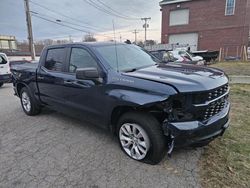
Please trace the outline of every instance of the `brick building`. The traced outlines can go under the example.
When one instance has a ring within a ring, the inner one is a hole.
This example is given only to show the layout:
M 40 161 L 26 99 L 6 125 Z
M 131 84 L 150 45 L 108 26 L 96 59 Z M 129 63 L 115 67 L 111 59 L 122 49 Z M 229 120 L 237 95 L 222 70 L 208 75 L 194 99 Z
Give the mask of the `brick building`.
M 247 47 L 249 43 L 250 8 L 250 0 L 164 0 L 160 2 L 162 14 L 162 43 L 168 43 L 173 44 L 177 43 L 182 44 L 189 44 L 192 50 L 218 50 L 221 48 L 225 50 L 228 55 L 240 55 L 245 46 Z

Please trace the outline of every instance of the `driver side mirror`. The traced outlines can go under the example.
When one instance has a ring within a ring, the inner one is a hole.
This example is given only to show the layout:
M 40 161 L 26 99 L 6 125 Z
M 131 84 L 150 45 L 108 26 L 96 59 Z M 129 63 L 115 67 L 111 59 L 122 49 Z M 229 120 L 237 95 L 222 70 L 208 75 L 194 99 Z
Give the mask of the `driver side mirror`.
M 91 67 L 89 68 L 80 68 L 76 70 L 76 78 L 80 80 L 94 80 L 100 78 L 100 75 L 98 70 L 96 69 L 98 68 Z
M 98 69 L 97 71 L 97 68 L 91 67 L 89 68 L 80 68 L 76 70 L 76 78 L 82 80 L 95 80 L 101 77 L 100 76 Z
M 98 85 L 99 84 L 103 83 L 103 77 L 99 72 L 97 68 L 91 67 L 89 68 L 80 68 L 76 70 L 76 79 L 83 80 L 91 80 L 96 84 Z

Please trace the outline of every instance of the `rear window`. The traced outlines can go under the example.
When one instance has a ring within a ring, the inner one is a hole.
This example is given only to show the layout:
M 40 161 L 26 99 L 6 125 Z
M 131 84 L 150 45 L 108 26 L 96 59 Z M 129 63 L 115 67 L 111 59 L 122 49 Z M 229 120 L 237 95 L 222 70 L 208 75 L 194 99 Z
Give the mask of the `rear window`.
M 7 64 L 7 61 L 4 56 L 0 55 L 0 64 Z
M 65 49 L 63 48 L 57 48 L 53 49 L 49 49 L 47 53 L 45 64 L 45 66 L 44 67 L 49 70 L 53 71 L 62 72 L 63 68 L 63 63 L 65 55 Z

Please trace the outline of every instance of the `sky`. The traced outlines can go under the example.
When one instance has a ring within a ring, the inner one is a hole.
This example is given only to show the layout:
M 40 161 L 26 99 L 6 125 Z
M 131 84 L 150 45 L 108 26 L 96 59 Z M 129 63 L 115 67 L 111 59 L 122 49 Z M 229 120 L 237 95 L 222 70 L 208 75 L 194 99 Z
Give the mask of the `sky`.
M 69 39 L 70 37 L 76 42 L 81 41 L 83 37 L 87 33 L 92 33 L 100 41 L 113 39 L 113 22 L 116 33 L 116 40 L 120 40 L 124 41 L 127 39 L 134 41 L 135 35 L 131 32 L 136 29 L 140 31 L 137 35 L 137 40 L 144 40 L 143 21 L 139 19 L 142 17 L 152 17 L 149 22 L 148 35 L 147 39 L 151 39 L 160 42 L 161 24 L 161 14 L 159 4 L 159 0 L 152 0 L 148 1 L 144 0 L 30 0 L 30 9 L 32 12 L 32 23 L 34 39 L 36 41 L 47 39 Z M 19 42 L 27 39 L 27 30 L 24 6 L 24 0 L 0 0 L 0 35 L 14 35 Z M 110 11 L 116 15 L 109 15 Z M 71 28 L 66 27 L 62 25 L 70 26 Z

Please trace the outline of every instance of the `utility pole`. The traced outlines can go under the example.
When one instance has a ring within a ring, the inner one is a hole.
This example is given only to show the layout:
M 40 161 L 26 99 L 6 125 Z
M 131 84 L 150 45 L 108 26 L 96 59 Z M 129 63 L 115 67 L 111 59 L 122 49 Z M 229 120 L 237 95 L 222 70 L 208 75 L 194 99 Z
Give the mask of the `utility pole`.
M 142 21 L 145 21 L 145 25 L 144 23 L 143 27 L 145 30 L 145 44 L 146 46 L 147 36 L 147 29 L 149 26 L 147 22 L 149 20 L 151 20 L 150 16 L 149 18 L 141 18 Z
M 29 4 L 29 0 L 24 0 L 25 11 L 26 13 L 26 18 L 28 33 L 29 48 L 31 53 L 31 56 L 32 60 L 35 60 L 35 49 L 33 37 L 32 27 L 31 18 Z
M 122 36 L 120 32 L 120 42 L 122 42 Z
M 131 33 L 135 34 L 135 45 L 137 42 L 137 33 L 139 33 L 136 29 Z

